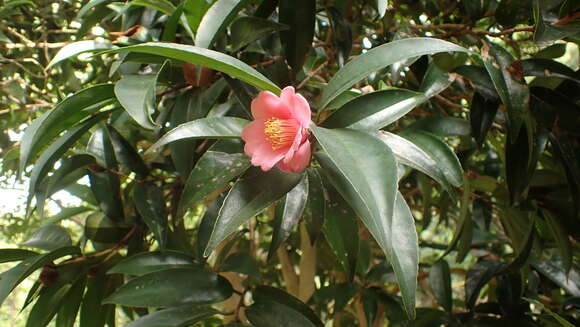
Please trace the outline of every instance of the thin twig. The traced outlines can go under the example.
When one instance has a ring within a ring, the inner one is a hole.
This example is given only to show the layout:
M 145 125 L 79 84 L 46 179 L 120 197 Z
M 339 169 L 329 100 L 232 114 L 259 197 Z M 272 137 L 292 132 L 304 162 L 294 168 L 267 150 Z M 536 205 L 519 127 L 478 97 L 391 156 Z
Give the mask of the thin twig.
M 297 87 L 297 89 L 301 89 L 307 82 L 325 67 L 328 65 L 328 61 L 326 61 L 320 65 L 314 70 L 309 73 L 307 77 L 302 80 Z

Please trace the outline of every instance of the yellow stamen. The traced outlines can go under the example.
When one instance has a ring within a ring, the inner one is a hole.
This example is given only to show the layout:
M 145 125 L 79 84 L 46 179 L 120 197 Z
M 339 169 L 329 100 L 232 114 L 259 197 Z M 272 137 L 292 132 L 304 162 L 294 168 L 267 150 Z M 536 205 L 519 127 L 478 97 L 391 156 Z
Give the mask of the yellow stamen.
M 264 133 L 266 137 L 271 144 L 273 150 L 276 150 L 282 147 L 292 144 L 296 135 L 297 129 L 296 123 L 292 120 L 284 120 L 276 118 L 271 118 L 265 122 L 264 127 Z

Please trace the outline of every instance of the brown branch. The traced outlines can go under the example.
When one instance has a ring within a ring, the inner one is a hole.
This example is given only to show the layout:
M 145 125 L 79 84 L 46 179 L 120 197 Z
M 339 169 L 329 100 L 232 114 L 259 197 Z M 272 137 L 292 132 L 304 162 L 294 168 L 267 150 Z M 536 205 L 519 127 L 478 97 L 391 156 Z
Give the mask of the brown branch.
M 485 30 L 472 28 L 472 26 L 465 24 L 442 24 L 438 25 L 411 25 L 405 26 L 417 30 L 456 30 L 455 32 L 451 32 L 440 35 L 437 37 L 460 35 L 466 34 L 485 35 L 496 37 L 507 35 L 510 35 L 517 32 L 534 32 L 534 26 L 525 26 L 508 29 L 498 32 L 493 32 Z
M 551 24 L 554 25 L 564 25 L 576 19 L 580 18 L 580 10 L 569 15 L 564 17 L 553 23 Z

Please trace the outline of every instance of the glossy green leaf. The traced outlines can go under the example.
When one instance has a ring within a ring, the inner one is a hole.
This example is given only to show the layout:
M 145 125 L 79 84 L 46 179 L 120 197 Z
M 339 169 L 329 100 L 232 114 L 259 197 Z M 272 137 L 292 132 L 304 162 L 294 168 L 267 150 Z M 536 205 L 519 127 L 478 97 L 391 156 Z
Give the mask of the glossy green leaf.
M 148 129 L 154 129 L 160 126 L 152 120 L 151 113 L 156 109 L 156 87 L 158 74 L 149 74 L 147 75 L 124 75 L 115 85 L 114 92 L 119 102 L 130 116 L 142 127 Z
M 108 124 L 107 129 L 108 129 L 115 154 L 116 159 L 120 164 L 124 165 L 132 171 L 136 173 L 138 177 L 142 178 L 148 175 L 149 169 L 135 148 L 112 126 Z
M 215 40 L 227 26 L 230 21 L 237 13 L 243 3 L 243 0 L 216 0 L 213 4 L 205 13 L 201 20 L 196 33 L 195 44 L 196 46 L 209 49 Z
M 325 218 L 322 231 L 328 244 L 346 273 L 349 280 L 352 281 L 355 275 L 359 250 L 359 230 L 356 215 L 339 194 L 331 187 L 327 187 L 329 201 L 326 202 Z
M 316 327 L 317 325 L 313 323 L 304 316 L 295 310 L 285 305 L 274 302 L 259 302 L 254 304 L 245 310 L 246 318 L 256 327 L 270 327 L 274 326 L 287 327 Z
M 440 169 L 447 180 L 452 185 L 458 187 L 462 185 L 463 179 L 463 171 L 458 159 L 452 149 L 442 141 L 433 135 L 423 132 L 405 132 L 400 135 L 412 142 L 431 157 L 438 164 Z
M 379 245 L 394 265 L 403 265 L 396 267 L 397 279 L 400 284 L 406 309 L 409 317 L 414 317 L 415 313 L 414 307 L 415 303 L 414 299 L 416 281 L 409 284 L 408 276 L 416 275 L 417 267 L 410 265 L 413 253 L 407 252 L 412 250 L 406 242 L 400 249 L 393 242 L 395 237 L 393 227 L 404 228 L 412 226 L 413 230 L 396 231 L 399 233 L 410 233 L 402 236 L 405 242 L 411 239 L 406 238 L 416 234 L 413 224 L 407 225 L 407 217 L 402 204 L 397 206 L 395 219 L 395 202 L 397 187 L 397 173 L 395 157 L 389 148 L 381 141 L 365 133 L 353 130 L 343 129 L 330 130 L 319 127 L 311 126 L 312 132 L 327 154 L 318 153 L 316 157 L 323 167 L 331 182 L 361 218 Z M 403 255 L 408 255 L 410 260 L 404 261 L 397 260 Z
M 562 218 L 555 215 L 546 209 L 542 209 L 541 211 L 555 239 L 558 246 L 564 267 L 565 271 L 569 272 L 572 267 L 573 259 L 572 245 L 570 241 L 568 233 L 561 222 Z
M 66 294 L 58 311 L 56 320 L 55 327 L 74 327 L 84 293 L 86 284 L 86 277 L 82 276 L 73 284 Z
M 190 174 L 186 182 L 182 193 L 178 212 L 183 213 L 200 201 L 204 199 L 209 195 L 219 189 L 225 187 L 227 183 L 244 172 L 249 167 L 250 163 L 249 159 L 245 154 L 241 153 L 243 149 L 241 141 L 237 140 L 221 140 L 209 149 L 204 154 L 198 161 L 195 167 Z
M 106 41 L 90 40 L 79 41 L 70 43 L 60 49 L 52 59 L 45 69 L 48 70 L 57 64 L 72 57 L 74 57 L 82 53 L 94 52 L 106 49 L 110 49 L 112 47 L 110 43 Z
M 557 61 L 553 60 L 537 58 L 530 59 L 521 60 L 521 62 L 524 76 L 551 77 L 555 77 L 569 80 L 580 84 L 580 79 L 578 79 L 575 73 L 572 69 L 565 65 Z
M 151 42 L 109 51 L 106 53 L 136 52 L 157 55 L 192 63 L 219 71 L 241 80 L 261 90 L 268 90 L 276 94 L 280 94 L 280 88 L 263 75 L 247 64 L 235 58 L 222 53 L 195 46 L 171 43 L 163 43 Z
M 308 199 L 309 184 L 307 175 L 305 174 L 296 186 L 286 194 L 282 207 L 281 214 L 277 216 L 274 222 L 273 233 L 268 254 L 268 258 L 272 258 L 278 248 L 289 236 L 291 232 L 302 216 Z
M 507 106 L 511 134 L 511 142 L 515 141 L 519 133 L 520 128 L 524 123 L 529 135 L 531 139 L 532 123 L 529 108 L 530 96 L 530 92 L 523 78 L 521 63 L 514 60 L 510 53 L 505 49 L 498 45 L 492 42 L 486 42 L 482 52 L 482 56 L 483 62 L 502 101 Z
M 279 22 L 290 27 L 290 30 L 280 31 L 280 38 L 283 46 L 286 59 L 292 70 L 295 74 L 302 69 L 307 53 L 312 45 L 314 34 L 316 18 L 316 1 L 304 0 L 279 0 Z
M 63 227 L 56 225 L 44 225 L 35 231 L 27 241 L 21 244 L 22 246 L 31 247 L 43 250 L 51 251 L 63 247 L 72 245 L 72 241 L 70 236 L 68 232 Z
M 0 274 L 0 304 L 3 303 L 6 298 L 13 289 L 32 273 L 43 266 L 52 262 L 52 261 L 67 255 L 75 255 L 80 254 L 80 249 L 75 246 L 68 246 L 43 254 L 30 257 L 26 259 L 14 267 Z
M 87 285 L 85 295 L 82 302 L 80 313 L 79 326 L 88 327 L 104 327 L 106 322 L 115 317 L 114 316 L 115 305 L 109 304 L 103 304 L 102 301 L 106 297 L 122 282 L 122 275 L 105 275 L 101 273 L 97 273 L 96 276 L 90 276 L 87 279 Z
M 428 132 L 441 137 L 456 136 L 469 136 L 471 132 L 470 125 L 468 121 L 464 119 L 452 117 L 430 117 L 419 120 L 406 128 L 412 130 Z
M 218 302 L 222 301 L 230 297 L 232 293 L 232 288 L 229 282 L 224 278 L 214 273 L 200 270 L 196 268 L 173 268 L 154 272 L 132 279 L 128 282 L 120 287 L 110 296 L 104 300 L 104 303 L 113 303 L 127 306 L 142 307 L 166 307 L 175 306 L 187 303 L 190 304 L 204 304 Z
M 120 177 L 111 171 L 118 171 L 118 166 L 109 130 L 104 126 L 100 126 L 91 136 L 87 145 L 87 152 L 93 156 L 100 168 L 90 170 L 89 178 L 92 192 L 102 211 L 110 218 L 114 220 L 121 220 L 124 216 L 124 212 L 120 189 Z
M 147 150 L 148 153 L 152 153 L 158 150 L 165 145 L 169 143 L 184 139 L 219 138 L 240 138 L 243 127 L 249 122 L 243 119 L 231 117 L 216 117 L 212 118 L 203 118 L 179 125 L 165 134 L 154 144 Z
M 473 65 L 463 65 L 455 68 L 454 72 L 464 76 L 469 80 L 476 91 L 490 101 L 499 101 L 499 96 L 495 88 L 491 78 L 487 71 L 484 67 Z
M 160 252 L 147 252 L 134 255 L 125 259 L 117 264 L 107 271 L 108 274 L 121 273 L 121 274 L 141 276 L 152 272 L 174 268 L 184 267 L 187 265 L 193 265 L 193 258 L 186 254 L 176 251 L 164 251 Z
M 111 219 L 99 211 L 93 213 L 86 218 L 84 229 L 84 236 L 90 240 L 101 243 L 116 243 L 122 239 L 130 230 L 129 226 L 117 222 Z
M 446 260 L 439 260 L 432 265 L 429 274 L 429 281 L 433 294 L 437 300 L 437 301 L 446 311 L 451 312 L 453 304 L 452 300 L 451 277 L 449 265 Z
M 184 0 L 183 3 L 183 9 L 189 31 L 190 30 L 193 32 L 197 31 L 199 25 L 204 15 L 211 5 L 211 3 L 206 0 Z
M 572 269 L 567 273 L 564 267 L 564 264 L 561 258 L 557 257 L 553 257 L 545 260 L 535 260 L 531 262 L 532 266 L 543 275 L 559 286 L 571 295 L 576 297 L 580 296 L 580 272 L 576 269 Z
M 3 249 L 0 249 L 0 263 L 3 263 L 15 261 L 21 261 L 37 255 L 39 254 L 37 253 L 32 251 L 21 249 L 14 249 L 7 248 Z
M 130 3 L 131 5 L 148 7 L 159 11 L 167 15 L 171 15 L 175 9 L 175 6 L 168 0 L 132 0 Z
M 290 174 L 274 169 L 266 172 L 262 172 L 257 169 L 250 169 L 242 179 L 238 181 L 228 193 L 221 208 L 206 248 L 204 252 L 204 256 L 208 256 L 218 244 L 248 220 L 260 212 L 294 188 L 302 178 L 302 174 Z
M 323 91 L 322 97 L 320 101 L 320 107 L 324 109 L 334 98 L 354 84 L 367 76 L 371 73 L 379 70 L 392 64 L 409 58 L 418 57 L 424 55 L 445 52 L 469 52 L 468 50 L 452 43 L 438 39 L 430 38 L 409 38 L 391 42 L 377 47 L 357 57 L 348 63 L 334 75 Z
M 265 303 L 278 303 L 294 310 L 308 320 L 315 326 L 322 327 L 323 324 L 310 307 L 295 297 L 277 288 L 266 286 L 258 286 L 253 292 L 254 301 L 258 303 L 262 302 Z
M 309 190 L 308 191 L 308 199 L 306 207 L 304 211 L 304 218 L 311 242 L 314 244 L 320 233 L 324 223 L 326 214 L 326 191 L 323 184 L 320 169 L 307 168 Z
M 500 103 L 482 96 L 479 92 L 476 91 L 472 99 L 470 110 L 470 115 L 471 132 L 477 143 L 481 146 L 484 142 L 485 138 L 493 123 Z
M 437 162 L 418 146 L 404 138 L 392 133 L 381 131 L 371 133 L 371 134 L 386 144 L 392 151 L 398 162 L 422 172 L 434 179 L 448 189 L 450 188 L 449 182 L 441 170 L 438 162 Z
M 225 196 L 225 194 L 221 193 L 212 201 L 208 205 L 207 209 L 204 214 L 199 224 L 197 233 L 196 248 L 197 259 L 200 261 L 204 261 L 205 258 L 203 254 L 207 245 L 216 221 L 219 213 L 220 208 L 222 207 Z
M 162 190 L 154 184 L 148 183 L 137 183 L 134 188 L 133 193 L 133 200 L 136 208 L 142 218 L 152 232 L 159 243 L 160 250 L 165 248 L 168 225 L 168 215 L 166 207 L 166 200 Z
M 276 32 L 288 29 L 288 26 L 269 20 L 256 17 L 244 16 L 238 18 L 231 23 L 231 36 L 232 50 L 236 51 L 247 45 Z
M 489 261 L 481 261 L 468 270 L 465 279 L 465 304 L 467 308 L 472 309 L 475 305 L 482 288 L 494 277 L 496 273 L 505 268 L 505 264 Z
M 346 127 L 355 129 L 370 130 L 375 130 L 386 126 L 394 122 L 406 114 L 418 105 L 428 100 L 422 93 L 401 89 L 389 89 L 370 93 L 355 98 L 345 104 L 324 121 L 323 126 L 331 128 L 342 128 Z
M 185 306 L 174 307 L 156 311 L 140 318 L 125 325 L 125 327 L 186 327 L 219 313 L 217 310 L 207 307 L 196 307 L 189 305 L 183 305 Z
M 31 173 L 30 179 L 28 204 L 30 204 L 31 198 L 38 190 L 38 186 L 45 178 L 54 165 L 77 140 L 85 134 L 86 134 L 88 130 L 105 117 L 106 113 L 100 113 L 73 127 L 61 136 L 44 151 L 38 159 Z
M 26 166 L 38 153 L 41 149 L 49 143 L 63 131 L 78 123 L 79 121 L 95 112 L 108 103 L 114 97 L 112 84 L 102 84 L 87 88 L 67 98 L 57 105 L 52 110 L 48 111 L 38 118 L 34 120 L 26 130 L 21 142 L 20 151 L 20 171 L 23 172 Z
M 426 97 L 431 97 L 439 93 L 448 88 L 455 79 L 454 75 L 449 74 L 441 68 L 433 61 L 429 66 L 423 78 L 419 91 L 425 94 Z

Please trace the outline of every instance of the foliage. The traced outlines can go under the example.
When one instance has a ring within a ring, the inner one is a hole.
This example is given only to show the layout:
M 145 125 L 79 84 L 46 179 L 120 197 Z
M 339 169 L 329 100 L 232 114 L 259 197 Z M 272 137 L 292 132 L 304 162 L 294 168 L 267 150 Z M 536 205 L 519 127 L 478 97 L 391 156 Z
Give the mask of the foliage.
M 112 326 L 125 321 L 127 326 L 356 326 L 538 326 L 579 325 L 580 270 L 578 250 L 580 207 L 580 3 L 570 0 L 420 0 L 316 0 L 142 0 L 40 1 L 4 0 L 0 9 L 1 117 L 2 184 L 8 185 L 20 177 L 29 186 L 23 212 L 6 213 L 1 224 L 3 235 L 19 245 L 0 250 L 0 263 L 14 262 L 14 266 L 0 274 L 0 304 L 29 275 L 40 272 L 22 306 L 29 308 L 27 326 Z M 239 134 L 250 119 L 250 102 L 261 91 L 278 92 L 289 84 L 308 99 L 313 112 L 311 131 L 314 159 L 305 172 L 293 174 L 274 169 L 266 172 L 251 166 Z M 55 212 L 49 205 L 60 193 L 76 199 L 79 205 L 64 205 Z

